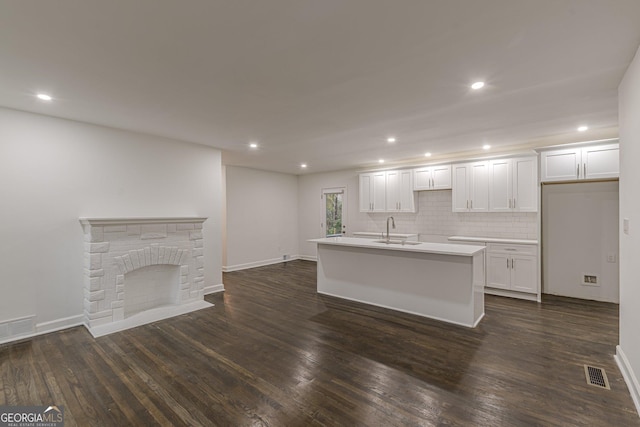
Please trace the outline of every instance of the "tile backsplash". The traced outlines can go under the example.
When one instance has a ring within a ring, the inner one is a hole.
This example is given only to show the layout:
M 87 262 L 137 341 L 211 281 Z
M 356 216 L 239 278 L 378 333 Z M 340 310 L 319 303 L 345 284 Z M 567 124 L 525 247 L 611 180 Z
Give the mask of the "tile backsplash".
M 349 224 L 350 231 L 386 231 L 386 218 L 391 215 L 394 217 L 396 225 L 394 232 L 403 233 L 417 233 L 423 235 L 430 235 L 447 236 L 460 235 L 478 237 L 499 237 L 519 239 L 538 239 L 537 213 L 452 213 L 452 190 L 442 190 L 440 191 L 424 191 L 416 193 L 417 213 L 357 213 L 356 219 Z

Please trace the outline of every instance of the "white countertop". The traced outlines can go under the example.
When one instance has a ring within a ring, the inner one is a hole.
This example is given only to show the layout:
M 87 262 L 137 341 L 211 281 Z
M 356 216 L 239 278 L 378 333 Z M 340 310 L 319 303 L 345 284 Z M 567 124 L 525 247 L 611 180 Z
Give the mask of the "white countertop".
M 352 235 L 357 236 L 365 236 L 382 237 L 384 234 L 386 237 L 386 232 L 353 232 Z M 418 234 L 395 233 L 389 233 L 389 236 L 392 238 L 408 239 L 409 238 L 418 237 Z
M 363 238 L 339 237 L 312 239 L 307 241 L 322 244 L 367 248 L 400 251 L 411 252 L 430 253 L 448 255 L 471 256 L 485 249 L 485 246 L 477 245 L 465 245 L 445 243 L 429 243 L 423 242 L 413 245 L 389 244 L 377 242 L 374 240 Z
M 518 244 L 537 245 L 539 241 L 535 240 L 517 239 L 502 238 L 480 237 L 458 236 L 452 236 L 447 239 L 450 241 L 463 241 L 467 242 L 490 243 L 495 243 Z

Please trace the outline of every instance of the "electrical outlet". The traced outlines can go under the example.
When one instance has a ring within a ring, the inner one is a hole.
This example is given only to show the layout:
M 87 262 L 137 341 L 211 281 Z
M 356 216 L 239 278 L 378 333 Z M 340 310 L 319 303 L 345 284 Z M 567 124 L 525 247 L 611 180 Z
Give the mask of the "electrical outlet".
M 630 233 L 629 228 L 630 230 L 630 220 L 627 218 L 623 218 L 623 230 L 624 234 L 629 235 Z
M 616 254 L 614 253 L 608 253 L 607 256 L 607 262 L 611 263 L 615 263 L 616 261 Z

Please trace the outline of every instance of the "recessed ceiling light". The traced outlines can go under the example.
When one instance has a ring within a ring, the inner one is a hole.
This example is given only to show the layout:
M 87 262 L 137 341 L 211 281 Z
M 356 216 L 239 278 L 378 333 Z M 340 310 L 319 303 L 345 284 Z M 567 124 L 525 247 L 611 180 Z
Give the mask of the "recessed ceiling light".
M 430 152 L 426 152 L 428 153 L 425 153 L 425 157 L 431 157 L 431 153 Z
M 299 166 L 302 168 L 307 168 L 307 164 L 305 163 L 303 163 Z
M 388 143 L 392 143 L 396 142 L 396 138 L 394 137 L 389 137 L 388 139 L 387 137 L 387 141 Z
M 485 150 L 489 150 L 491 147 L 492 146 L 488 144 L 484 144 L 482 148 Z
M 480 81 L 473 83 L 471 86 L 472 89 L 477 90 L 483 88 L 485 85 L 485 83 L 481 81 Z
M 588 126 L 580 126 L 576 129 L 580 132 L 584 132 L 588 130 Z
M 42 93 L 39 93 L 36 95 L 38 99 L 45 101 L 50 101 L 53 99 L 50 95 Z
M 249 147 L 253 149 L 257 148 L 258 146 L 258 144 L 254 142 L 253 142 L 249 144 Z
M 378 162 L 379 163 L 381 164 L 385 162 L 384 159 L 379 159 Z

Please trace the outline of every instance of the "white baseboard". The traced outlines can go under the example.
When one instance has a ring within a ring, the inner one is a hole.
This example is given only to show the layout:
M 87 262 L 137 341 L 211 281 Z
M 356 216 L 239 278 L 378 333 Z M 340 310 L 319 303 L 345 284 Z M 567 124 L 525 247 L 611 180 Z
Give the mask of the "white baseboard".
M 78 315 L 36 324 L 32 331 L 26 333 L 16 334 L 0 339 L 0 344 L 23 340 L 69 328 L 83 325 L 83 315 Z
M 616 345 L 616 353 L 614 358 L 620 370 L 627 385 L 636 408 L 637 413 L 640 415 L 640 384 L 627 358 L 620 345 Z
M 223 272 L 229 272 L 236 271 L 253 268 L 270 265 L 296 260 L 301 258 L 297 255 L 294 255 L 285 260 L 281 258 L 277 258 L 259 261 L 248 263 L 232 265 L 233 266 L 223 266 L 222 269 Z
M 36 333 L 41 334 L 53 332 L 77 326 L 83 325 L 84 319 L 84 315 L 75 315 L 77 316 L 72 316 L 47 322 L 38 323 L 36 326 Z
M 484 293 L 490 295 L 500 296 L 513 298 L 527 300 L 531 301 L 540 302 L 538 294 L 532 294 L 521 292 L 514 291 L 504 290 L 494 288 L 484 287 Z
M 317 262 L 317 256 L 300 255 L 299 258 L 299 259 L 307 261 Z
M 204 289 L 204 295 L 206 295 L 214 293 L 221 292 L 225 291 L 224 286 L 224 284 L 217 284 L 219 285 L 214 285 L 206 286 Z

